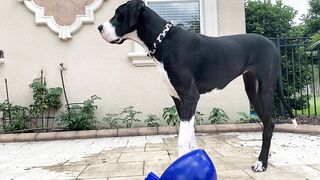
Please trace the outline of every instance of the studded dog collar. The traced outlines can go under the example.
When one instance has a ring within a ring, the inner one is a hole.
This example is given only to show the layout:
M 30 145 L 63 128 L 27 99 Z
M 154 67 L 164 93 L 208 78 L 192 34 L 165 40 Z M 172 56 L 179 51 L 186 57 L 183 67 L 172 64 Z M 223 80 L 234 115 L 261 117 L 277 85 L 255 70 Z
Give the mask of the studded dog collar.
M 167 34 L 173 26 L 174 25 L 170 22 L 168 22 L 165 27 L 162 33 L 159 34 L 156 40 L 153 44 L 153 48 L 152 46 L 150 50 L 149 51 L 148 57 L 149 55 L 149 57 L 153 57 L 157 50 L 157 48 L 161 43 Z

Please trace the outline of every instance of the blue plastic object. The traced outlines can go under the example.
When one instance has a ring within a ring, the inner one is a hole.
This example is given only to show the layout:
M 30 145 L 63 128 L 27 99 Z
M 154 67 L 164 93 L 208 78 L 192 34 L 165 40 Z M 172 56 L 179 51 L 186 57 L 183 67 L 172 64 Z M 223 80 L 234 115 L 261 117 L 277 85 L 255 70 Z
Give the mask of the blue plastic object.
M 145 180 L 216 180 L 217 176 L 215 168 L 211 160 L 204 150 L 203 149 L 199 149 L 190 152 L 181 157 L 174 162 L 168 167 L 160 178 L 153 173 L 149 173 Z

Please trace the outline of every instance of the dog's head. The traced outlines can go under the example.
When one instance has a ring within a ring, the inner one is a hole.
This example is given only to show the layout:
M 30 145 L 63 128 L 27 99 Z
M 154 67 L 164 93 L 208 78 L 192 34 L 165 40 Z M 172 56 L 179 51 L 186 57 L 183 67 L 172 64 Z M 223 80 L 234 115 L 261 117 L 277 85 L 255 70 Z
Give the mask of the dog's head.
M 141 0 L 132 0 L 120 6 L 116 9 L 115 14 L 111 19 L 98 27 L 99 32 L 100 31 L 101 35 L 107 42 L 111 43 L 122 44 L 126 39 L 125 35 L 135 30 L 136 30 L 140 12 L 141 10 L 145 5 L 143 1 Z

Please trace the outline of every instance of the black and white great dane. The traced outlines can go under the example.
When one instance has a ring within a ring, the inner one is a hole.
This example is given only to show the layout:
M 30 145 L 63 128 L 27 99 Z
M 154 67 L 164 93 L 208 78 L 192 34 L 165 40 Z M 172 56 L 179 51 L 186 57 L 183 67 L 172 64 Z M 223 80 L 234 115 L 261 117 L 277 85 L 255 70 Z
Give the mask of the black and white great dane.
M 214 89 L 223 89 L 230 82 L 241 74 L 244 80 L 246 93 L 250 101 L 263 123 L 263 140 L 261 152 L 257 161 L 252 167 L 253 171 L 259 172 L 267 170 L 268 162 L 268 157 L 274 124 L 271 120 L 272 116 L 274 97 L 276 89 L 283 104 L 296 126 L 291 109 L 285 101 L 282 90 L 279 78 L 280 66 L 280 54 L 272 42 L 260 35 L 254 34 L 248 34 L 219 37 L 211 37 L 187 31 L 173 25 L 163 19 L 156 13 L 152 9 L 148 8 L 142 0 L 131 0 L 117 8 L 113 17 L 108 21 L 98 27 L 102 37 L 109 43 L 122 44 L 125 40 L 130 39 L 135 41 L 144 47 L 145 49 L 154 60 L 170 93 L 177 108 L 181 121 L 178 141 L 179 155 L 180 156 L 198 147 L 195 140 L 194 123 L 194 117 L 197 105 L 200 95 L 211 91 Z

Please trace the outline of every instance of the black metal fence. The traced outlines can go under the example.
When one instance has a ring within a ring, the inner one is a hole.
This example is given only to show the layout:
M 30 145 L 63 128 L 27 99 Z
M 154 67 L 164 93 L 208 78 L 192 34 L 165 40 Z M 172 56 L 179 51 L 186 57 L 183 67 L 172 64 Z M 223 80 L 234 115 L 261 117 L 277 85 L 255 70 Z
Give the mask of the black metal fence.
M 320 50 L 320 46 L 313 47 L 311 43 L 309 38 L 303 37 L 295 37 L 291 38 L 285 37 L 270 38 L 274 42 L 281 53 L 282 65 L 282 76 L 283 90 L 286 97 L 289 103 L 294 110 L 294 114 L 297 116 L 312 116 L 320 114 Z M 275 104 L 275 115 L 284 115 L 285 113 L 283 108 L 280 104 L 277 98 Z

